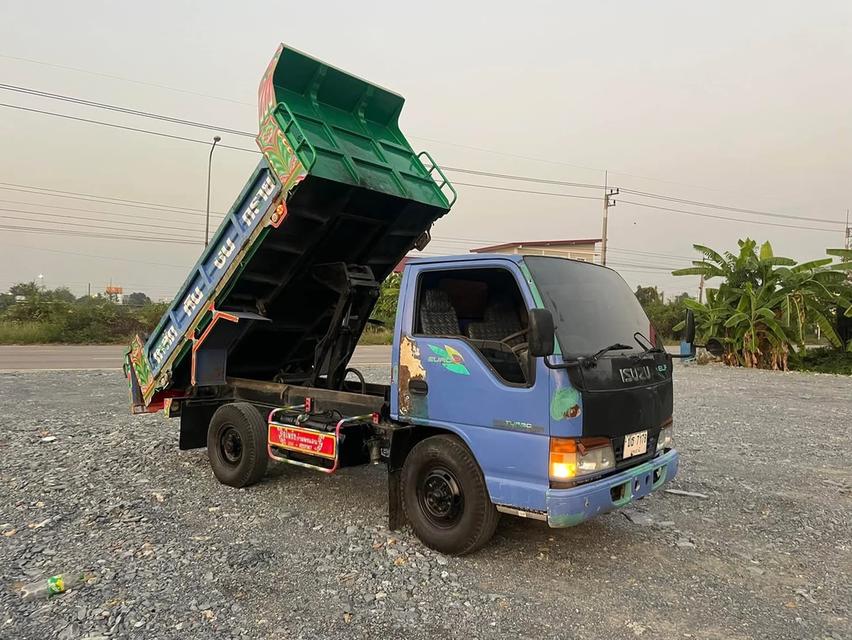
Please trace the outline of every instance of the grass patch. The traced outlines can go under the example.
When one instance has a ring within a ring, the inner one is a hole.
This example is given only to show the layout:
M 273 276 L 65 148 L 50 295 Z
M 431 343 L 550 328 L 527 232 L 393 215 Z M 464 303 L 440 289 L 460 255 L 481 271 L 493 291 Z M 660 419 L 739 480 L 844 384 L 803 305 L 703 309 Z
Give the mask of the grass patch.
M 131 334 L 120 336 L 113 335 L 103 330 L 69 331 L 68 327 L 62 324 L 47 322 L 28 322 L 0 321 L 0 345 L 68 344 L 128 344 L 132 338 Z
M 367 328 L 362 334 L 359 340 L 358 344 L 363 345 L 388 345 L 392 344 L 393 336 L 393 331 L 383 328 L 381 329 Z
M 55 343 L 63 341 L 63 328 L 57 324 L 41 322 L 7 322 L 0 322 L 0 344 L 13 345 Z
M 852 375 L 852 352 L 828 348 L 809 349 L 802 356 L 796 355 L 791 357 L 789 361 L 790 368 L 794 370 L 847 375 Z

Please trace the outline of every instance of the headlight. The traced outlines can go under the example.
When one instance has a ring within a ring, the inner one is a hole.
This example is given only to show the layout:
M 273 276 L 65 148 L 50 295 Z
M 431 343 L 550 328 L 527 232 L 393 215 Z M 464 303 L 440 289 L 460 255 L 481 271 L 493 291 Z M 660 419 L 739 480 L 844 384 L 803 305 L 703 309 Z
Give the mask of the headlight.
M 657 440 L 656 451 L 657 453 L 673 447 L 673 426 L 669 425 L 661 430 Z
M 585 438 L 581 439 L 561 438 L 550 438 L 549 469 L 550 478 L 556 480 L 565 480 L 580 476 L 602 472 L 615 466 L 615 461 L 612 447 L 608 438 Z

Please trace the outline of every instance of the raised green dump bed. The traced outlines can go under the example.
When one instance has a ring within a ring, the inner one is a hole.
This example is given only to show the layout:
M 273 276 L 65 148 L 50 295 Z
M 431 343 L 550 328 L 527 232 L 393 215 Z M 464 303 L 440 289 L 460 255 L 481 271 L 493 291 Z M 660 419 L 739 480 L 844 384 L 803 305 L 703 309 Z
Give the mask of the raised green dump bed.
M 375 303 L 379 284 L 407 252 L 426 241 L 432 223 L 448 211 L 456 198 L 453 188 L 427 153 L 415 154 L 399 129 L 398 119 L 404 100 L 400 96 L 282 45 L 269 65 L 260 84 L 258 144 L 264 156 L 160 322 L 149 338 L 136 337 L 127 353 L 126 366 L 135 412 L 160 410 L 167 398 L 187 396 L 200 388 L 226 385 L 226 376 L 339 388 L 350 355 Z

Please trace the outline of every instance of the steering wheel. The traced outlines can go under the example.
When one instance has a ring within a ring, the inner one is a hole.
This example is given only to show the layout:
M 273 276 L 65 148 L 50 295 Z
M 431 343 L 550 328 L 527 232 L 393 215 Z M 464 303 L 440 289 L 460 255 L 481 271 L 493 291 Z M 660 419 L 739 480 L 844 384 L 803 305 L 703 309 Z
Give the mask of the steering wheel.
M 528 344 L 526 341 L 519 344 L 514 347 L 507 343 L 512 340 L 524 336 L 529 332 L 529 328 L 525 328 L 513 333 L 499 340 L 499 342 L 507 347 L 517 356 L 521 352 L 527 348 Z

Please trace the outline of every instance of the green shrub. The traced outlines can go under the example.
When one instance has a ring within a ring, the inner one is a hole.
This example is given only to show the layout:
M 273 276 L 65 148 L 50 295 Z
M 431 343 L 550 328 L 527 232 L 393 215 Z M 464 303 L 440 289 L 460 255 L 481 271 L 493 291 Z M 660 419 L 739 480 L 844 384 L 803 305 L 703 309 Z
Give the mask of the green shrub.
M 852 352 L 829 348 L 807 349 L 802 355 L 794 354 L 790 357 L 789 363 L 791 369 L 795 370 L 837 374 L 852 375 Z
M 104 297 L 84 297 L 76 300 L 71 293 L 65 289 L 41 290 L 36 283 L 23 283 L 10 288 L 11 293 L 0 299 L 0 344 L 75 343 L 126 343 L 137 333 L 146 334 L 153 330 L 166 308 L 166 303 L 151 303 L 144 294 L 134 294 L 134 304 L 119 305 Z M 15 295 L 23 298 L 16 301 Z

